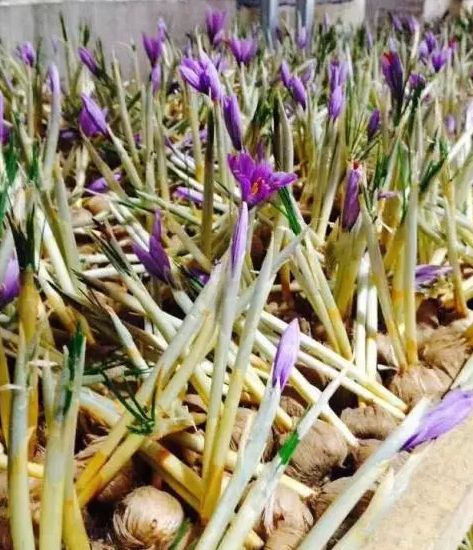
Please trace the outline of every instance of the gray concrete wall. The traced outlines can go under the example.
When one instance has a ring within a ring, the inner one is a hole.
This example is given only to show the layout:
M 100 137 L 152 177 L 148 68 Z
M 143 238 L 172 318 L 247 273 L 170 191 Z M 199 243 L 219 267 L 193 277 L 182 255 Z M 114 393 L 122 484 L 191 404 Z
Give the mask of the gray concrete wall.
M 182 41 L 187 33 L 203 21 L 206 7 L 210 5 L 228 10 L 231 14 L 235 9 L 236 4 L 234 0 L 46 0 L 35 1 L 15 0 L 8 1 L 0 0 L 0 37 L 7 47 L 12 48 L 18 43 L 24 40 L 46 39 L 44 45 L 47 55 L 51 55 L 51 45 L 48 38 L 60 37 L 59 14 L 63 13 L 72 35 L 76 38 L 80 22 L 88 22 L 94 35 L 101 38 L 109 51 L 113 49 L 122 61 L 128 57 L 128 46 L 131 39 L 141 44 L 141 32 L 156 33 L 156 24 L 160 16 L 164 18 L 172 35 Z

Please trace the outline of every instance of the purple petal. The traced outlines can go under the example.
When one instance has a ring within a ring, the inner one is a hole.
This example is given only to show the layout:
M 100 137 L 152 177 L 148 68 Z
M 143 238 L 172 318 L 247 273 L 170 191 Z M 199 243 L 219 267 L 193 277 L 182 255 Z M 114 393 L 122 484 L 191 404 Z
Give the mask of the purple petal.
M 284 59 L 281 64 L 279 72 L 281 79 L 283 83 L 286 88 L 289 88 L 291 77 L 291 76 L 287 62 Z
M 415 272 L 415 282 L 416 290 L 419 291 L 426 287 L 432 285 L 438 278 L 451 273 L 452 269 L 450 266 L 440 266 L 428 264 L 421 264 L 416 267 Z
M 87 186 L 87 190 L 93 193 L 105 193 L 108 189 L 108 185 L 104 177 L 100 177 L 92 182 Z M 120 173 L 114 174 L 114 178 L 118 183 L 122 177 Z
M 93 137 L 100 134 L 101 135 L 108 136 L 108 128 L 105 117 L 105 114 L 91 97 L 85 94 L 81 94 L 82 104 L 82 108 L 79 117 L 79 122 L 83 132 L 88 137 Z
M 305 87 L 300 78 L 294 75 L 290 80 L 289 89 L 295 101 L 300 104 L 303 109 L 306 110 L 306 94 Z
M 33 67 L 36 61 L 36 53 L 33 46 L 30 42 L 25 42 L 18 46 L 16 51 L 18 56 L 23 62 L 26 65 Z
M 422 443 L 434 439 L 447 432 L 465 420 L 470 414 L 473 408 L 473 392 L 459 389 L 455 389 L 447 394 L 440 403 L 430 410 L 425 416 L 415 434 L 412 435 L 404 445 L 402 449 L 411 450 Z
M 199 205 L 203 204 L 204 197 L 202 193 L 196 190 L 183 186 L 178 186 L 174 191 L 174 195 L 182 199 L 188 200 L 195 203 Z
M 16 256 L 12 256 L 9 260 L 7 266 L 3 282 L 0 285 L 0 308 L 4 307 L 20 294 L 19 265 Z
M 283 334 L 281 336 L 277 349 L 273 365 L 272 378 L 273 388 L 277 385 L 281 391 L 285 386 L 296 361 L 298 356 L 300 341 L 300 332 L 298 319 L 294 319 L 287 327 Z
M 236 95 L 234 95 L 223 97 L 223 112 L 225 124 L 233 145 L 235 149 L 240 150 L 242 149 L 242 130 L 241 115 Z
M 243 200 L 240 210 L 238 218 L 232 238 L 231 249 L 231 268 L 234 275 L 240 273 L 242 267 L 246 249 L 248 226 L 248 209 L 247 205 Z
M 344 93 L 342 86 L 338 86 L 331 92 L 328 107 L 328 111 L 330 119 L 334 121 L 339 117 L 343 109 L 344 104 L 345 100 Z
M 355 224 L 358 218 L 360 210 L 359 195 L 360 182 L 362 177 L 362 168 L 360 164 L 355 161 L 348 173 L 343 207 L 341 221 L 341 226 L 344 231 L 350 231 Z
M 368 121 L 367 130 L 367 135 L 368 141 L 371 141 L 378 131 L 380 127 L 380 113 L 379 109 L 374 109 L 371 113 Z
M 81 61 L 89 70 L 94 76 L 98 76 L 100 72 L 99 67 L 94 57 L 90 51 L 86 48 L 81 46 L 78 50 L 79 56 Z

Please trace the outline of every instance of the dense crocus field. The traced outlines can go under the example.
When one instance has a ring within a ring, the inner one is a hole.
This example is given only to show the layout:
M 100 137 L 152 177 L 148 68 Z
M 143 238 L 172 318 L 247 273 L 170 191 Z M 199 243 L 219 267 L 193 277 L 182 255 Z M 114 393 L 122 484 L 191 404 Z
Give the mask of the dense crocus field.
M 405 468 L 422 447 L 463 421 L 473 408 L 471 347 L 473 327 L 469 301 L 473 296 L 473 97 L 472 20 L 467 17 L 424 27 L 412 17 L 394 17 L 377 31 L 324 23 L 311 36 L 281 24 L 271 44 L 265 44 L 261 30 L 228 19 L 224 13 L 208 11 L 203 28 L 192 34 L 182 52 L 173 43 L 162 20 L 154 33 L 129 49 L 131 75 L 82 27 L 80 44 L 74 44 L 63 21 L 61 39 L 52 43 L 56 59 L 46 59 L 40 45 L 20 44 L 15 52 L 0 52 L 0 381 L 1 469 L 0 547 L 4 549 L 76 550 L 116 548 L 226 550 L 245 548 L 361 548 L 379 516 L 406 482 Z M 144 78 L 137 59 L 145 51 L 147 66 Z

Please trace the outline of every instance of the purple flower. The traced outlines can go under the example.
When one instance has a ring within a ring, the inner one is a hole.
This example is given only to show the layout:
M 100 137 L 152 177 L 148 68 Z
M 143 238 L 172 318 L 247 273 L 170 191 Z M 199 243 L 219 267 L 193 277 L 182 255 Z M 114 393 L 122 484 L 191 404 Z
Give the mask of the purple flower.
M 147 56 L 150 62 L 151 66 L 154 66 L 158 61 L 161 55 L 163 50 L 162 41 L 160 37 L 147 36 L 144 32 L 142 35 L 142 42 Z
M 446 130 L 447 130 L 447 133 L 452 134 L 454 134 L 456 130 L 456 121 L 455 117 L 451 114 L 447 115 L 444 121 Z
M 420 28 L 420 26 L 419 22 L 415 16 L 411 15 L 406 15 L 401 17 L 402 27 L 410 33 L 413 34 Z
M 437 74 L 442 69 L 449 59 L 451 54 L 449 48 L 436 48 L 431 55 L 431 61 L 433 69 Z
M 248 227 L 248 206 L 246 202 L 242 202 L 237 222 L 233 233 L 231 247 L 231 269 L 233 274 L 240 274 L 246 250 Z
M 460 389 L 455 389 L 446 394 L 443 399 L 426 414 L 422 420 L 417 430 L 406 442 L 403 447 L 404 450 L 411 450 L 422 443 L 435 439 L 449 431 L 462 422 L 469 416 L 473 408 L 473 392 Z
M 182 147 L 187 147 L 192 146 L 193 142 L 193 136 L 192 132 L 189 132 L 184 138 L 181 143 Z M 206 142 L 208 137 L 208 130 L 209 129 L 205 128 L 199 132 L 199 138 L 202 143 Z
M 217 101 L 222 95 L 222 88 L 216 68 L 208 56 L 202 51 L 200 59 L 184 58 L 180 67 L 180 71 L 183 78 L 188 84 L 198 91 L 210 96 L 212 100 Z
M 388 200 L 399 197 L 399 193 L 395 191 L 385 190 L 377 192 L 377 200 Z
M 0 90 L 0 141 L 3 146 L 7 144 L 9 140 L 10 136 L 10 129 L 5 125 L 4 114 L 4 97 Z
M 183 186 L 179 186 L 174 190 L 173 194 L 179 198 L 183 199 L 188 200 L 195 203 L 199 205 L 203 204 L 204 197 L 202 193 L 194 189 Z
M 300 332 L 298 320 L 297 318 L 290 322 L 281 336 L 277 349 L 273 365 L 272 376 L 272 383 L 273 387 L 278 386 L 281 391 L 285 386 L 296 361 L 298 355 L 300 343 Z
M 423 75 L 419 73 L 411 73 L 410 77 L 409 78 L 409 83 L 412 89 L 415 90 L 422 89 L 424 88 L 426 83 L 425 79 Z
M 36 53 L 33 46 L 31 42 L 25 42 L 18 46 L 16 51 L 18 56 L 26 66 L 33 67 L 36 61 Z
M 416 267 L 415 272 L 415 286 L 417 291 L 421 291 L 422 289 L 431 285 L 440 277 L 447 275 L 452 272 L 452 268 L 448 266 L 441 266 L 429 264 L 421 264 Z
M 225 23 L 227 15 L 226 11 L 214 10 L 212 8 L 208 8 L 206 12 L 206 16 L 205 21 L 207 34 L 212 45 L 217 46 L 223 41 L 224 37 L 225 27 Z
M 348 66 L 346 62 L 342 60 L 335 59 L 330 62 L 329 67 L 329 85 L 332 92 L 336 87 L 344 85 L 346 81 L 348 73 Z
M 390 16 L 393 28 L 396 32 L 401 32 L 403 27 L 402 26 L 402 22 L 400 17 L 395 14 L 390 13 Z
M 305 26 L 302 26 L 298 31 L 296 37 L 296 43 L 297 47 L 301 50 L 303 50 L 307 47 L 308 37 L 307 30 Z
M 235 149 L 240 150 L 242 149 L 242 130 L 241 115 L 236 95 L 232 95 L 223 97 L 223 112 L 225 124 L 233 145 Z
M 59 138 L 61 142 L 70 143 L 74 142 L 75 141 L 79 138 L 79 133 L 73 128 L 61 128 L 59 132 Z
M 89 96 L 85 94 L 81 94 L 82 104 L 82 108 L 79 115 L 79 124 L 84 134 L 88 137 L 94 137 L 98 135 L 108 136 L 108 128 L 105 116 L 105 111 L 100 109 L 96 102 Z
M 343 109 L 345 101 L 345 97 L 344 92 L 341 85 L 335 87 L 333 91 L 331 92 L 329 100 L 328 109 L 329 118 L 334 121 L 339 117 Z
M 373 48 L 374 42 L 373 34 L 369 28 L 366 28 L 365 36 L 365 40 L 366 46 L 368 50 L 369 51 Z
M 429 53 L 431 53 L 436 49 L 438 45 L 437 40 L 435 36 L 432 32 L 433 31 L 427 31 L 425 34 L 424 39 L 425 44 L 426 42 L 427 48 Z
M 59 100 L 61 90 L 60 83 L 60 79 L 58 69 L 55 63 L 50 63 L 48 70 L 47 77 L 51 93 L 57 102 L 61 101 Z M 59 108 L 59 103 L 58 106 Z
M 380 127 L 380 113 L 379 109 L 374 109 L 371 113 L 368 121 L 367 128 L 367 135 L 368 141 L 371 141 L 378 131 Z
M 170 262 L 168 256 L 161 243 L 161 217 L 159 211 L 156 211 L 152 232 L 149 242 L 149 249 L 147 250 L 137 243 L 132 244 L 133 251 L 143 265 L 150 274 L 165 283 L 172 285 L 174 284 L 174 279 L 172 274 Z
M 209 274 L 205 272 L 195 268 L 189 268 L 189 273 L 201 286 L 205 286 L 208 282 L 210 278 Z
M 314 63 L 310 63 L 304 71 L 300 76 L 300 78 L 303 84 L 307 87 L 313 80 L 315 76 L 315 67 Z
M 424 39 L 423 41 L 421 41 L 418 48 L 419 58 L 424 63 L 428 60 L 429 54 L 430 53 L 427 44 Z
M 392 94 L 394 100 L 401 106 L 404 94 L 404 82 L 403 69 L 399 55 L 396 51 L 392 50 L 382 55 L 381 66 L 384 76 Z
M 100 69 L 94 57 L 90 51 L 86 48 L 82 46 L 78 48 L 79 57 L 81 61 L 89 70 L 94 76 L 99 76 L 100 72 Z
M 304 110 L 306 109 L 306 94 L 305 87 L 301 79 L 296 76 L 292 76 L 289 82 L 289 90 L 291 94 L 295 101 L 301 105 Z
M 291 78 L 291 74 L 287 63 L 285 60 L 283 60 L 280 67 L 279 72 L 281 80 L 286 88 L 290 89 L 289 88 Z
M 159 88 L 161 83 L 161 68 L 158 62 L 152 68 L 150 75 L 150 80 L 153 94 L 155 94 Z
M 106 192 L 108 189 L 108 185 L 106 181 L 105 177 L 100 177 L 92 182 L 87 186 L 87 190 L 93 194 L 100 194 Z M 116 173 L 113 177 L 117 182 L 121 181 L 122 176 L 120 173 Z
M 241 190 L 242 200 L 246 202 L 250 208 L 270 198 L 277 190 L 294 182 L 297 178 L 295 173 L 274 172 L 270 165 L 266 161 L 256 162 L 251 156 L 246 153 L 240 153 L 233 155 L 229 155 L 228 160 L 229 166 L 234 176 L 240 185 Z
M 163 18 L 160 17 L 158 20 L 157 29 L 157 36 L 159 40 L 160 40 L 162 44 L 165 40 L 168 34 L 167 27 L 166 23 Z
M 248 65 L 256 54 L 257 48 L 257 42 L 254 38 L 240 39 L 232 37 L 229 42 L 229 46 L 231 50 L 234 57 L 238 64 L 243 64 Z
M 3 281 L 0 285 L 0 308 L 3 308 L 15 298 L 19 295 L 20 290 L 19 269 L 19 265 L 16 256 L 13 256 L 9 259 Z
M 345 194 L 341 219 L 341 226 L 344 231 L 350 231 L 355 224 L 358 218 L 360 210 L 359 197 L 360 183 L 362 176 L 362 168 L 360 162 L 354 161 L 348 173 Z
M 213 56 L 211 59 L 218 73 L 220 73 L 228 69 L 228 61 L 224 54 L 222 53 L 217 53 L 219 54 Z

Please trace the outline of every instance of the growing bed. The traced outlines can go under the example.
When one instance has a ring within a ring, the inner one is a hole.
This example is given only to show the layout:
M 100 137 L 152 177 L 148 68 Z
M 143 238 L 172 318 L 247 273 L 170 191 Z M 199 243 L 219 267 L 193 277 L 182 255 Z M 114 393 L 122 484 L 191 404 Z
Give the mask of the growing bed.
M 473 19 L 467 14 L 424 26 L 411 16 L 394 16 L 381 27 L 355 29 L 325 20 L 309 38 L 304 28 L 277 27 L 268 47 L 259 28 L 248 28 L 218 11 L 208 10 L 203 27 L 190 34 L 182 51 L 172 43 L 164 20 L 128 50 L 131 78 L 85 24 L 71 33 L 67 20 L 61 20 L 62 36 L 52 41 L 52 55 L 28 41 L 0 51 L 0 304 L 1 548 L 42 550 L 128 548 L 178 549 L 301 548 L 455 548 L 471 523 L 472 360 L 473 237 L 472 150 L 473 120 L 471 38 Z M 145 51 L 146 75 L 140 70 L 138 55 Z

